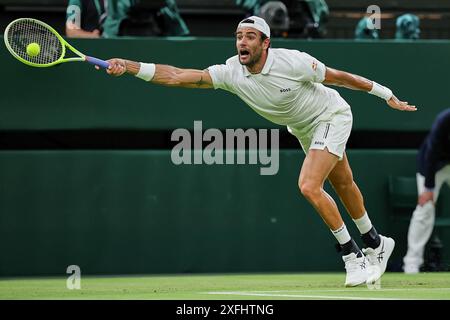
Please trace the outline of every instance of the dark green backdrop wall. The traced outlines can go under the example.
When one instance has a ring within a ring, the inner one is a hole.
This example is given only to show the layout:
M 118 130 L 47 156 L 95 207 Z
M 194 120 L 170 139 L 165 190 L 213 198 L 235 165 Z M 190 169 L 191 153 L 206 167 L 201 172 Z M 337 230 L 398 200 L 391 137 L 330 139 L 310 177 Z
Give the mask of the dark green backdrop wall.
M 170 151 L 103 151 L 5 151 L 0 153 L 0 276 L 19 275 L 62 274 L 69 264 L 78 264 L 85 273 L 101 274 L 109 273 L 234 272 L 257 271 L 318 271 L 343 270 L 339 255 L 334 250 L 334 239 L 319 217 L 300 195 L 297 186 L 297 175 L 304 155 L 299 151 L 282 151 L 280 158 L 280 172 L 274 176 L 260 176 L 257 165 L 188 165 L 174 166 L 170 160 Z M 387 179 L 390 174 L 413 174 L 415 151 L 349 151 L 349 158 L 355 172 L 356 179 L 366 198 L 368 211 L 380 232 L 394 236 L 398 244 L 392 261 L 399 261 L 405 252 L 407 223 L 394 222 L 387 203 Z M 356 229 L 350 219 L 344 215 L 350 230 L 358 238 Z

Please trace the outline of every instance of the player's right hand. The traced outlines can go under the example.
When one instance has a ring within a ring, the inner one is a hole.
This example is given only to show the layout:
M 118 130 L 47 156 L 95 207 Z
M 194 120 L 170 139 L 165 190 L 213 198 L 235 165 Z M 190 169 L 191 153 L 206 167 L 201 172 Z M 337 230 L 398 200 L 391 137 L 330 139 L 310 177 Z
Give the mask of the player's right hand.
M 109 62 L 109 66 L 106 70 L 107 73 L 113 76 L 120 76 L 124 74 L 127 70 L 126 66 L 126 62 L 124 59 L 115 58 L 107 60 L 108 64 Z M 97 65 L 96 67 L 97 71 L 99 68 Z

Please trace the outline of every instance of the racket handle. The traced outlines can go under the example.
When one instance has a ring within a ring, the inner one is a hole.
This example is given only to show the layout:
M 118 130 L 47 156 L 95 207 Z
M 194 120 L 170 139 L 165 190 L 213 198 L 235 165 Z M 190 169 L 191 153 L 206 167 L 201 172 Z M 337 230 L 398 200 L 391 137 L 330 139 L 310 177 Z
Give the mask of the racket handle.
M 90 64 L 96 65 L 103 68 L 107 69 L 109 67 L 109 63 L 105 61 L 94 57 L 86 56 L 85 58 L 87 62 L 92 63 Z

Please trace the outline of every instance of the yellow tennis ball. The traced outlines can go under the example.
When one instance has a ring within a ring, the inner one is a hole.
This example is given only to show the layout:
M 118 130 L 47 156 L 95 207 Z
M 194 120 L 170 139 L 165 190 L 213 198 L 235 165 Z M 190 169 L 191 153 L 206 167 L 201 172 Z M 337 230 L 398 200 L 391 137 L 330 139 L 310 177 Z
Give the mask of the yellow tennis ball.
M 27 46 L 26 50 L 28 55 L 32 57 L 39 55 L 40 51 L 40 47 L 38 43 L 31 43 Z

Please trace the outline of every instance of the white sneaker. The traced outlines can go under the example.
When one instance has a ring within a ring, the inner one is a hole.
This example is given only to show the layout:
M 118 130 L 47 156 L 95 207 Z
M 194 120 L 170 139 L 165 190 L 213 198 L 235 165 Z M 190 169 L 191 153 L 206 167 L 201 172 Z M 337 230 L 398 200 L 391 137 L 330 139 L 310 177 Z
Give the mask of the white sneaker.
M 349 253 L 351 254 L 341 257 L 345 263 L 346 274 L 345 287 L 351 287 L 366 283 L 368 274 L 367 273 L 367 260 L 363 254 L 360 258 L 354 253 Z
M 368 272 L 367 284 L 375 284 L 379 280 L 386 270 L 387 262 L 392 253 L 395 246 L 395 241 L 391 238 L 380 235 L 381 241 L 379 246 L 375 249 L 369 247 L 362 250 L 366 257 L 369 263 Z

